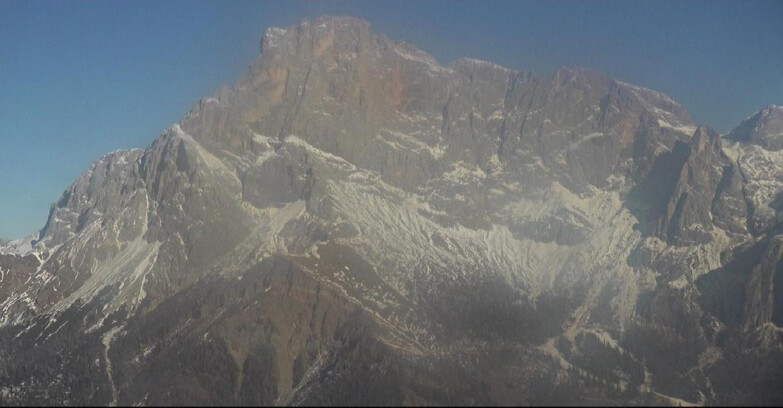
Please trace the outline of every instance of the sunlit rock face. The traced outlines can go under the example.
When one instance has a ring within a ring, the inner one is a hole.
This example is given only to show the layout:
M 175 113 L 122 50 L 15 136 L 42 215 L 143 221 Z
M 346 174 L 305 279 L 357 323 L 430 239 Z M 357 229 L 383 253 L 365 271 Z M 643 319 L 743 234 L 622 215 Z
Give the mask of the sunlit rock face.
M 464 57 L 445 67 L 415 46 L 390 40 L 357 18 L 323 17 L 286 28 L 270 28 L 263 36 L 260 55 L 237 85 L 202 100 L 144 150 L 114 152 L 101 158 L 55 201 L 45 228 L 25 241 L 0 243 L 0 405 L 41 404 L 461 404 L 552 404 L 581 403 L 666 404 L 781 403 L 783 299 L 779 193 L 783 184 L 783 156 L 779 157 L 780 107 L 765 108 L 724 137 L 705 126 L 696 126 L 682 106 L 661 93 L 627 84 L 588 70 L 564 68 L 547 78 Z

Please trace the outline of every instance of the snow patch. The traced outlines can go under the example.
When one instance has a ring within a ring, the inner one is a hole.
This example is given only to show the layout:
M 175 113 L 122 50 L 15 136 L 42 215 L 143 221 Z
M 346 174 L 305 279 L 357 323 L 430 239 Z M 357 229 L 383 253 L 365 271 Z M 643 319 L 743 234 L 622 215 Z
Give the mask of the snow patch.
M 688 136 L 692 136 L 695 132 L 697 128 L 696 126 L 674 125 L 671 124 L 667 121 L 659 118 L 657 122 L 661 128 L 666 128 L 671 129 L 677 132 L 685 134 Z

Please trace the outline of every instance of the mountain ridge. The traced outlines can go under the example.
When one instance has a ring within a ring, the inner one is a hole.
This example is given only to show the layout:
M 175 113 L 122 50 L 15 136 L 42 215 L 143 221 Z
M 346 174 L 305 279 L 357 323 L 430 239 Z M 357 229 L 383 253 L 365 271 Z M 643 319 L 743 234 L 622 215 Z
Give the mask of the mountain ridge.
M 63 401 L 67 404 L 276 403 L 545 403 L 595 401 L 654 404 L 780 401 L 780 394 L 766 383 L 781 377 L 780 297 L 778 191 L 782 190 L 783 160 L 762 146 L 726 140 L 709 128 L 694 125 L 686 109 L 667 96 L 582 69 L 562 69 L 547 79 L 464 58 L 446 68 L 418 48 L 390 41 L 357 19 L 329 17 L 265 31 L 261 54 L 234 89 L 225 88 L 202 100 L 144 150 L 114 152 L 95 162 L 54 204 L 39 240 L 28 253 L 0 255 L 0 339 L 9 340 L 0 350 L 0 401 L 4 404 Z M 733 386 L 724 376 L 734 365 L 759 364 L 765 371 Z

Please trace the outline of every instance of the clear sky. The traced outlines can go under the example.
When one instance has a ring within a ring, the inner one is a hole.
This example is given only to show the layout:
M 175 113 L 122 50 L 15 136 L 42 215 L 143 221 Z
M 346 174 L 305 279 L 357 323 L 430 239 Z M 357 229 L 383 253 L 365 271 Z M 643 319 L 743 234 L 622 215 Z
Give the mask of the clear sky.
M 783 105 L 783 1 L 532 1 L 279 2 L 223 1 L 206 2 L 154 1 L 5 1 L 0 2 L 0 237 L 21 237 L 43 227 L 50 205 L 75 178 L 103 153 L 123 148 L 145 147 L 167 126 L 179 120 L 200 97 L 210 95 L 222 85 L 234 85 L 256 55 L 264 28 L 296 24 L 303 18 L 326 14 L 360 16 L 391 38 L 415 44 L 445 64 L 461 56 L 490 60 L 508 67 L 549 75 L 562 66 L 580 66 L 595 69 L 625 81 L 662 91 L 685 105 L 695 120 L 725 132 L 758 109 L 770 104 Z

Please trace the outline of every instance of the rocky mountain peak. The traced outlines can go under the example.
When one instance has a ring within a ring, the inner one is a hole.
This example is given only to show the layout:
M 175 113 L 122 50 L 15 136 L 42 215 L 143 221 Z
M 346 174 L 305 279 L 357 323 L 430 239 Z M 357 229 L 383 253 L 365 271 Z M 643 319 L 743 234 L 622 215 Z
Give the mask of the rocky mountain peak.
M 709 149 L 714 154 L 720 154 L 721 147 L 719 134 L 713 129 L 704 125 L 699 125 L 691 138 L 691 143 L 697 155 L 702 156 L 704 155 L 706 150 Z
M 345 52 L 356 46 L 358 40 L 362 37 L 369 37 L 372 32 L 370 24 L 366 21 L 361 19 L 350 17 L 325 16 L 312 19 L 304 19 L 297 25 L 285 28 L 275 27 L 268 28 L 264 33 L 261 46 L 261 54 L 279 51 L 287 51 L 299 55 L 309 55 L 315 58 L 319 57 L 328 47 L 334 47 L 341 48 Z
M 82 231 L 86 226 L 103 218 L 106 213 L 110 213 L 127 204 L 119 200 L 121 190 L 129 188 L 132 183 L 133 173 L 144 151 L 140 148 L 131 150 L 120 150 L 106 154 L 97 160 L 69 186 L 52 206 L 47 222 L 41 232 L 41 240 L 45 245 L 52 247 L 61 244 L 66 240 Z
M 298 26 L 266 30 L 262 54 L 235 90 L 202 102 L 182 124 L 182 128 L 220 158 L 223 150 L 240 157 L 256 146 L 255 135 L 280 139 L 292 135 L 364 169 L 379 172 L 389 183 L 412 192 L 461 161 L 482 169 L 502 163 L 507 171 L 517 171 L 523 163 L 539 162 L 569 189 L 582 190 L 585 184 L 603 186 L 611 175 L 626 168 L 632 156 L 641 167 L 629 171 L 644 172 L 645 163 L 662 145 L 670 149 L 675 139 L 687 137 L 693 132 L 691 119 L 684 108 L 661 93 L 619 82 L 593 71 L 577 68 L 565 68 L 546 79 L 484 61 L 464 57 L 444 68 L 432 56 L 410 44 L 396 42 L 372 31 L 368 23 L 354 18 L 330 17 L 302 21 Z M 580 134 L 589 134 L 589 144 L 580 142 Z M 645 141 L 638 139 L 645 132 Z
M 774 105 L 771 105 L 760 110 L 748 118 L 739 125 L 730 131 L 726 137 L 730 140 L 759 145 L 771 151 L 777 151 L 783 149 L 783 107 Z
M 366 22 L 353 18 L 323 17 L 264 32 L 261 54 L 237 86 L 200 100 L 181 121 L 169 127 L 146 149 L 111 153 L 97 161 L 55 202 L 41 240 L 32 247 L 0 242 L 0 405 L 23 405 L 34 402 L 92 405 L 457 404 L 519 405 L 582 402 L 639 404 L 731 402 L 738 394 L 743 401 L 780 401 L 779 389 L 753 376 L 761 365 L 768 371 L 780 368 L 780 325 L 783 320 L 780 221 L 783 217 L 783 157 L 754 144 L 725 142 L 708 126 L 695 126 L 684 107 L 662 93 L 623 82 L 584 68 L 564 68 L 545 78 L 465 57 L 444 68 L 425 51 L 373 32 Z M 752 125 L 765 135 L 774 135 L 779 107 L 757 113 Z M 743 384 L 726 383 L 726 373 L 741 372 Z M 746 354 L 747 345 L 759 337 L 763 345 Z

